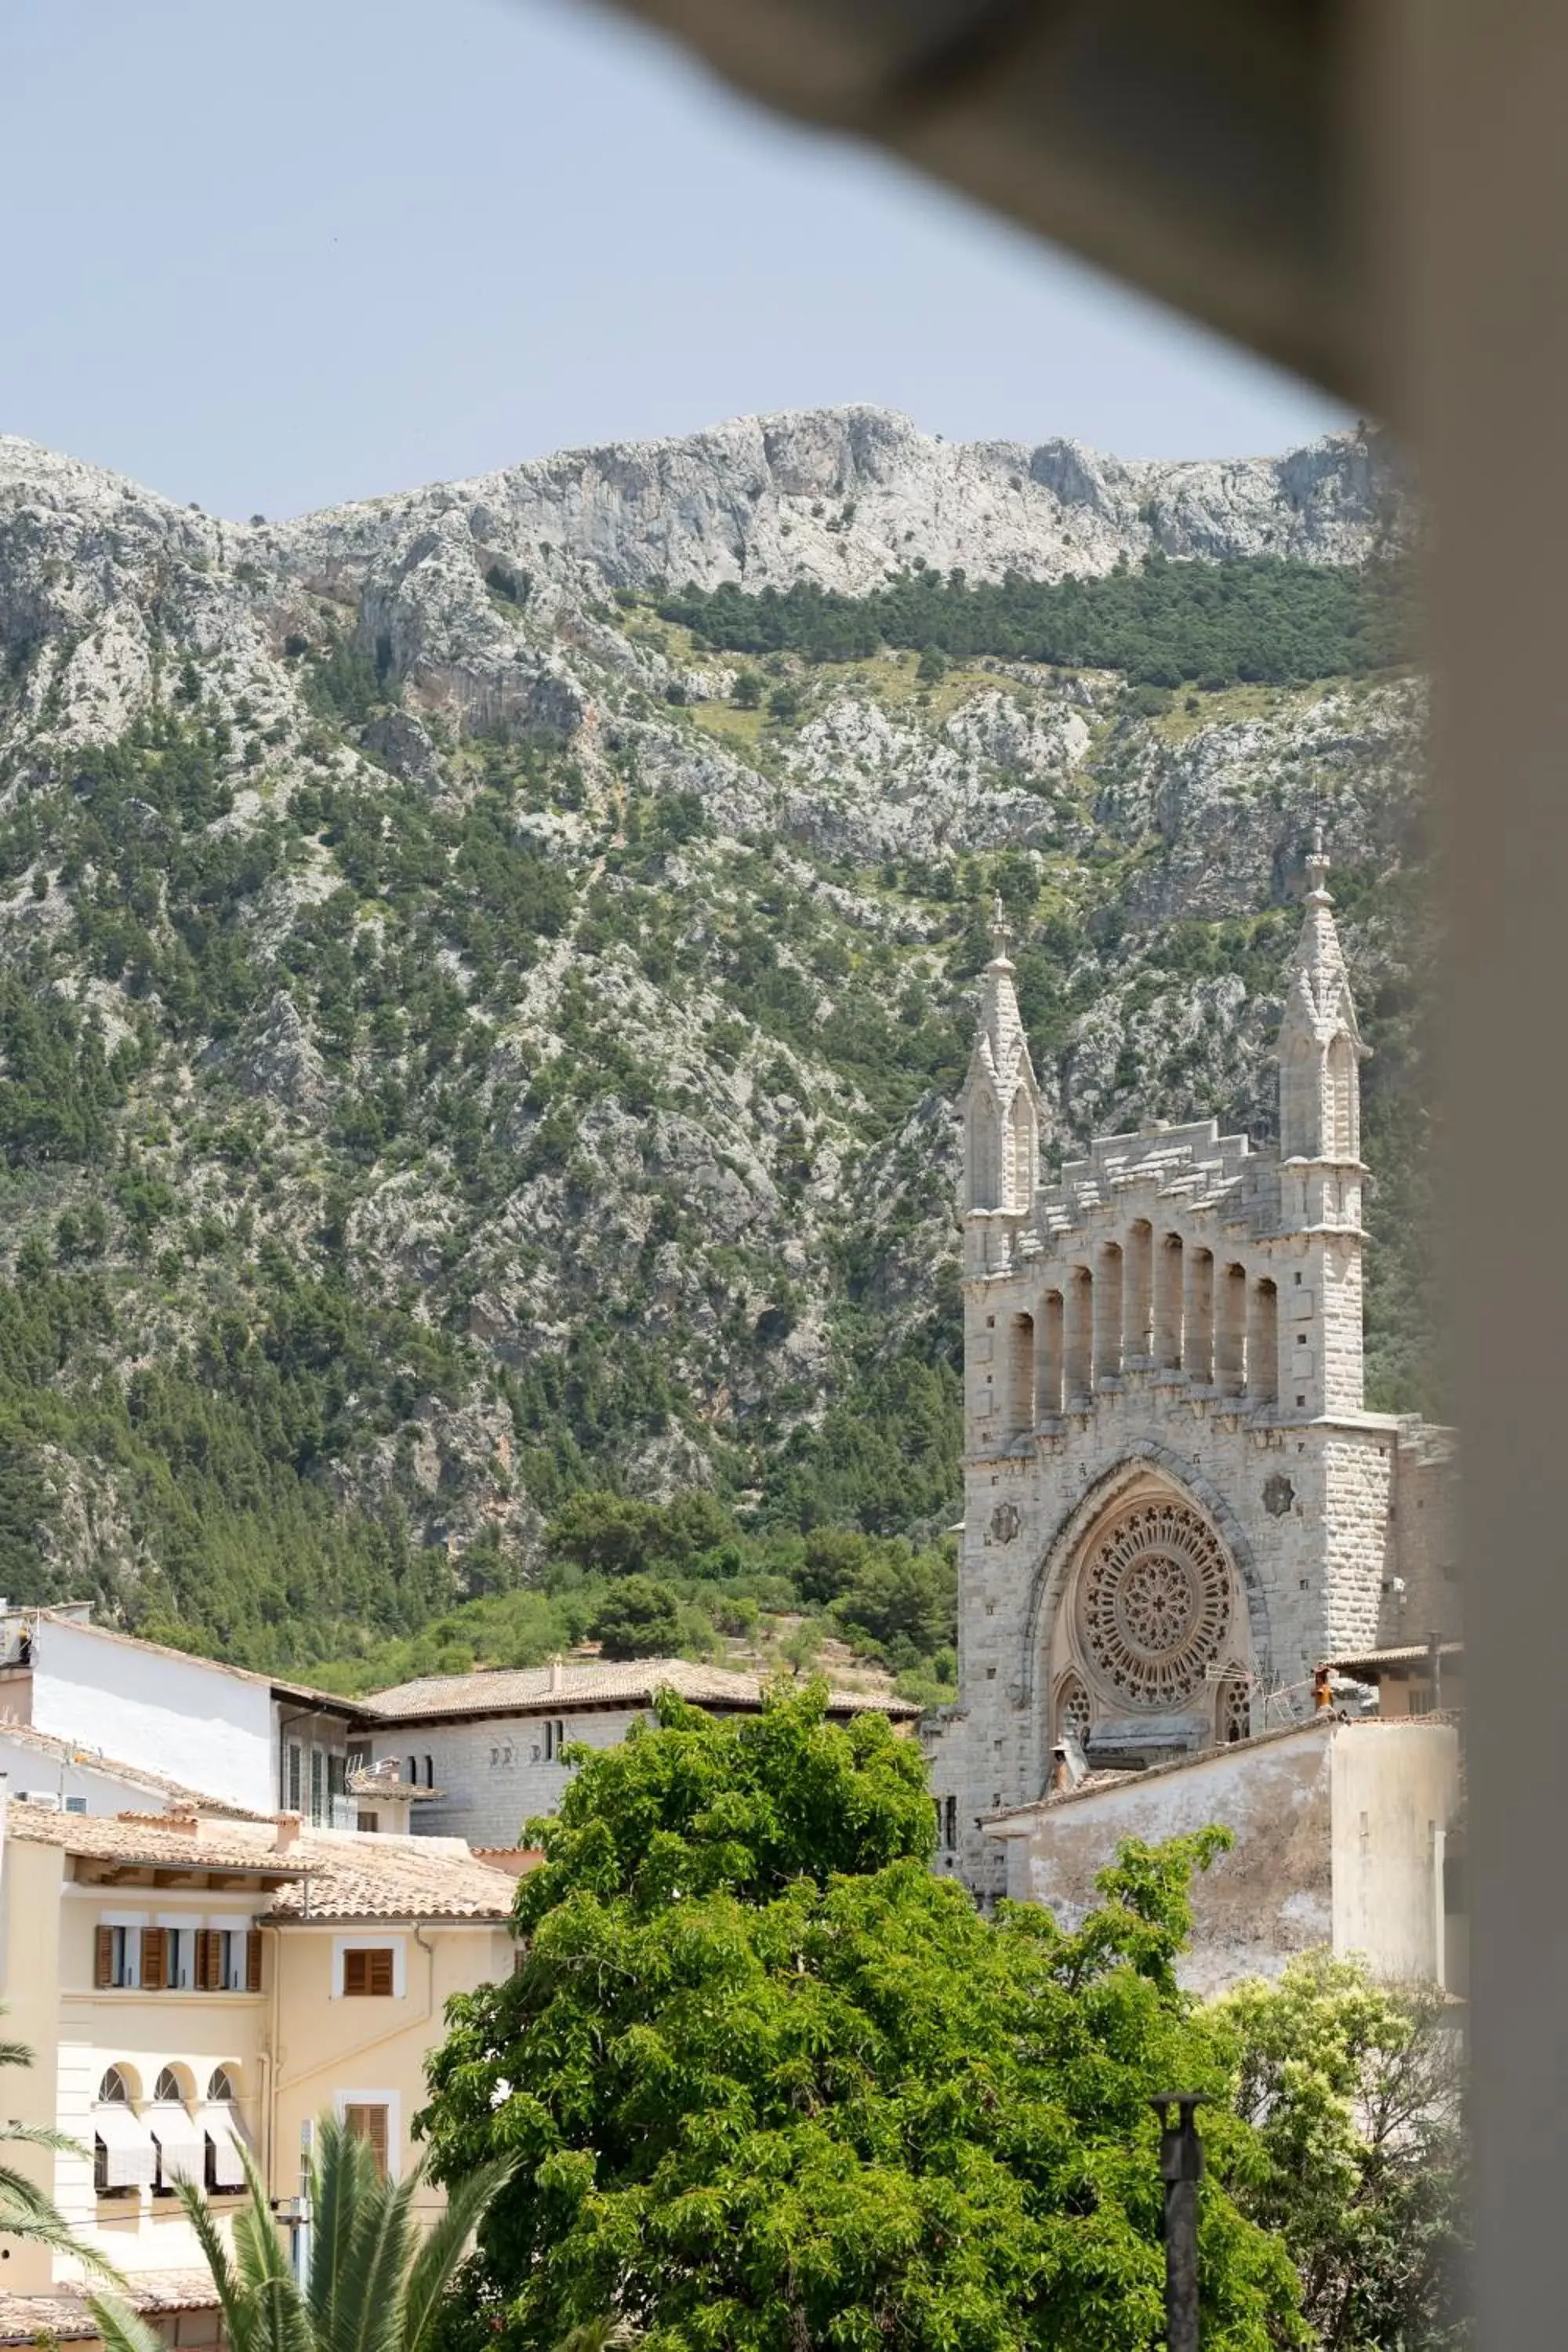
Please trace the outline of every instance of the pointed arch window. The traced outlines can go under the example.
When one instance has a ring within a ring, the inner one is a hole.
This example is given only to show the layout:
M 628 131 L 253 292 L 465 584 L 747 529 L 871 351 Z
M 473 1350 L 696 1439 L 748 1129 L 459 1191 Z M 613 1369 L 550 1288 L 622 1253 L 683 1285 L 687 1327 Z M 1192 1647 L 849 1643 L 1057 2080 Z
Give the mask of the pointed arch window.
M 1057 1743 L 1070 1739 L 1081 1747 L 1086 1747 L 1092 1720 L 1092 1707 L 1088 1689 L 1079 1675 L 1069 1672 L 1058 1682 L 1054 1712 L 1054 1737 Z
M 1220 1744 L 1235 1744 L 1251 1737 L 1251 1696 L 1249 1677 L 1239 1671 L 1226 1676 L 1219 1685 L 1217 1711 L 1217 1732 Z

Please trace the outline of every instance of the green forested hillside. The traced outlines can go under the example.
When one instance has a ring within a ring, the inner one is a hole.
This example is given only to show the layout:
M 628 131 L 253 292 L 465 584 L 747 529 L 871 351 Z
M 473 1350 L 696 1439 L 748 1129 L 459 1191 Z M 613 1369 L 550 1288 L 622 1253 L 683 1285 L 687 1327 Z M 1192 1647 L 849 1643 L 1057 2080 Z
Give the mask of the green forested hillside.
M 1210 1115 L 1268 1134 L 1270 1041 L 1307 825 L 1324 810 L 1368 1038 L 1372 1401 L 1403 1410 L 1438 1404 L 1426 1301 L 1419 689 L 1407 678 L 1355 677 L 1392 646 L 1389 581 L 1284 565 L 1155 566 L 1053 589 L 909 575 L 870 598 L 531 595 L 479 565 L 474 640 L 530 681 L 522 702 L 473 700 L 469 653 L 412 654 L 397 619 L 247 558 L 205 557 L 189 580 L 201 621 L 159 606 L 146 687 L 122 725 L 92 721 L 91 637 L 8 625 L 0 733 L 0 1591 L 23 1601 L 80 1593 L 148 1633 L 357 1685 L 477 1656 L 527 1662 L 585 1636 L 619 1650 L 850 1647 L 931 1692 L 949 1675 L 960 1399 L 952 1118 L 994 890 L 1015 923 L 1020 993 L 1047 1097 L 1048 1152 L 1142 1117 Z M 714 657 L 735 646 L 759 656 L 759 687 Z

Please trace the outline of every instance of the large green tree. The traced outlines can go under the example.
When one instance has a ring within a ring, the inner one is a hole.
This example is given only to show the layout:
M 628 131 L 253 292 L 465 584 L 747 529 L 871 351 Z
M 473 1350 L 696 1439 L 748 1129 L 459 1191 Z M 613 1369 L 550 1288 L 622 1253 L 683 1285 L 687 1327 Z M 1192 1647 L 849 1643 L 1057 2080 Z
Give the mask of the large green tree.
M 899 2346 L 915 2352 L 1068 2346 L 1075 2352 L 1146 2352 L 1161 2329 L 1163 2264 L 1152 2091 L 1228 2088 L 1225 2054 L 1190 2019 L 1173 1969 L 1187 1923 L 1186 1880 L 1222 1840 L 1213 1832 L 1157 1850 L 1130 1846 L 1103 1882 L 1104 1905 L 1071 1935 L 1037 1908 L 1005 1906 L 993 1924 L 928 1868 L 934 1825 L 919 1752 L 875 1715 L 835 1727 L 816 1687 L 774 1696 L 758 1718 L 718 1721 L 667 1696 L 657 1721 L 614 1751 L 586 1753 L 558 1819 L 530 1825 L 547 1859 L 518 1895 L 525 1953 L 518 1974 L 452 2003 L 426 2119 L 437 2176 L 455 2183 L 503 2155 L 520 2169 L 488 2217 L 457 2332 L 514 2347 L 555 2346 L 573 2329 L 611 2316 L 661 2352 L 803 2352 L 806 2347 Z M 1278 2242 L 1244 2217 L 1221 2184 L 1230 2162 L 1253 2152 L 1248 2127 L 1222 2112 L 1201 2216 L 1206 2348 L 1243 2352 L 1300 2340 L 1294 2273 Z

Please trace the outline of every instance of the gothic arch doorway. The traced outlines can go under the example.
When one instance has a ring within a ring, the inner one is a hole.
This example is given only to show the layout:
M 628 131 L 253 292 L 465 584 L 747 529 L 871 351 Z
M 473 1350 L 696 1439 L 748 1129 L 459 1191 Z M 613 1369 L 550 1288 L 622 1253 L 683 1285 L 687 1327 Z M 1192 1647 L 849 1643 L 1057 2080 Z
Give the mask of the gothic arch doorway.
M 1146 1761 L 1220 1743 L 1237 1735 L 1237 1694 L 1251 1685 L 1251 1645 L 1247 1605 L 1235 1563 L 1215 1521 L 1193 1498 L 1153 1472 L 1118 1491 L 1079 1538 L 1047 1635 L 1046 1687 L 1051 1701 L 1046 1741 L 1053 1747 L 1067 1735 Z

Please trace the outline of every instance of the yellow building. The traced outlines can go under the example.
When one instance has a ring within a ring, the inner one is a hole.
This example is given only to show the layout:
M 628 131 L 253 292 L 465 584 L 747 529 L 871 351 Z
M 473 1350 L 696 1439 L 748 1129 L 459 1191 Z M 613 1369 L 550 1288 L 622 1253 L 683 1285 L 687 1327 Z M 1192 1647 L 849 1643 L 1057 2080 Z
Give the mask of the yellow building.
M 0 1857 L 0 1998 L 8 2007 L 7 2031 L 36 2052 L 35 2067 L 5 2077 L 6 2113 L 71 2135 L 84 2153 L 37 2158 L 67 2221 L 129 2277 L 172 2344 L 212 2342 L 216 2324 L 195 2241 L 171 2191 L 178 2172 L 204 2180 L 217 2213 L 231 2212 L 243 2180 L 239 2147 L 252 2149 L 275 2200 L 297 2199 L 314 2118 L 332 2110 L 365 2136 L 394 2176 L 416 2160 L 410 2126 L 425 2101 L 424 2058 L 441 2037 L 446 2000 L 510 1969 L 513 1870 L 477 1858 L 461 1841 L 302 1830 L 293 1815 L 266 1822 L 204 1817 L 194 1807 L 164 1814 L 81 1815 L 18 1801 L 8 1807 Z M 11 2241 L 0 2295 L 0 2343 L 91 2336 L 79 2307 L 79 2264 Z

